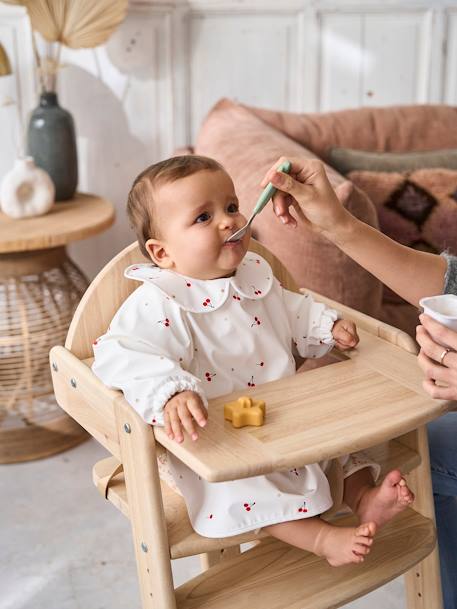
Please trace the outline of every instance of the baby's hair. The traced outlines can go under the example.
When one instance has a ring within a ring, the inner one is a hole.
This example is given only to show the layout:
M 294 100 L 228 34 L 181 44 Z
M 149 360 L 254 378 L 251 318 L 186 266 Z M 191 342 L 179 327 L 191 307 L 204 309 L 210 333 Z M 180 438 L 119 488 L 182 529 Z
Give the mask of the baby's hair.
M 127 213 L 132 227 L 136 234 L 140 248 L 145 257 L 150 258 L 145 244 L 148 239 L 160 237 L 157 225 L 154 221 L 154 186 L 169 183 L 204 170 L 216 171 L 225 169 L 216 161 L 208 157 L 193 155 L 184 155 L 170 158 L 152 165 L 147 168 L 138 175 L 134 181 L 128 196 Z

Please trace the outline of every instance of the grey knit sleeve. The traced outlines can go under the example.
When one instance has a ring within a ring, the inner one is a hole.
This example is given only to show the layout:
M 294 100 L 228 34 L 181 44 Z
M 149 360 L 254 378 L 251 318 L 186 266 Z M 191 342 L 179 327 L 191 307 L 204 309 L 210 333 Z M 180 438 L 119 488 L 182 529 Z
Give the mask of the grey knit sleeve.
M 446 259 L 447 264 L 447 268 L 445 278 L 443 293 L 448 294 L 453 294 L 457 295 L 457 257 L 451 255 L 444 251 L 441 255 Z

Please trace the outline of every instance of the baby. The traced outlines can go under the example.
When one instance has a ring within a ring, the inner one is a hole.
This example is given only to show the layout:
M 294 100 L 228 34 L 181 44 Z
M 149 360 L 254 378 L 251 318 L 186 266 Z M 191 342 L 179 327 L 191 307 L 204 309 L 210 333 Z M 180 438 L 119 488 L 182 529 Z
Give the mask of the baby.
M 354 323 L 338 318 L 337 312 L 307 297 L 282 288 L 265 259 L 248 251 L 250 233 L 230 244 L 225 240 L 247 222 L 240 212 L 233 182 L 220 164 L 210 158 L 194 156 L 174 157 L 149 167 L 136 178 L 129 195 L 128 212 L 142 251 L 153 263 L 132 265 L 125 272 L 127 277 L 142 283 L 119 308 L 106 334 L 96 341 L 93 372 L 108 386 L 122 390 L 126 399 L 148 424 L 163 425 L 170 438 L 182 443 L 184 432 L 197 441 L 199 428 L 207 422 L 207 399 L 295 374 L 294 353 L 306 357 L 323 357 L 334 345 L 343 350 L 356 346 L 358 339 Z M 344 475 L 344 501 L 358 516 L 361 524 L 356 527 L 333 526 L 318 517 L 333 504 L 323 463 L 230 482 L 208 483 L 169 453 L 169 464 L 175 483 L 184 498 L 193 528 L 203 537 L 226 537 L 261 528 L 283 541 L 326 558 L 332 566 L 362 562 L 370 550 L 376 530 L 412 502 L 413 496 L 399 470 L 390 471 L 379 487 L 373 486 L 380 467 L 360 453 L 341 458 Z

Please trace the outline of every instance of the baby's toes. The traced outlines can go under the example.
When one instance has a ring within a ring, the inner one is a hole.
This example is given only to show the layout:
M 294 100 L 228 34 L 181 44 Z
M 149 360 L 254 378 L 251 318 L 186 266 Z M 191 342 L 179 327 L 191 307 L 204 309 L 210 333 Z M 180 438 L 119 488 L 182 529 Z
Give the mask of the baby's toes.
M 399 501 L 403 504 L 407 505 L 413 502 L 414 500 L 414 494 L 406 485 L 404 486 L 400 486 L 399 489 Z
M 365 560 L 363 555 L 359 554 L 358 554 L 356 550 L 353 550 L 352 555 L 351 562 L 356 563 L 356 564 L 361 563 Z
M 366 545 L 362 543 L 355 543 L 353 547 L 353 551 L 358 555 L 364 556 L 368 555 L 371 550 L 371 548 Z
M 355 532 L 356 536 L 361 536 L 365 538 L 370 539 L 375 535 L 376 531 L 376 524 L 373 522 L 369 522 L 361 525 L 357 528 Z

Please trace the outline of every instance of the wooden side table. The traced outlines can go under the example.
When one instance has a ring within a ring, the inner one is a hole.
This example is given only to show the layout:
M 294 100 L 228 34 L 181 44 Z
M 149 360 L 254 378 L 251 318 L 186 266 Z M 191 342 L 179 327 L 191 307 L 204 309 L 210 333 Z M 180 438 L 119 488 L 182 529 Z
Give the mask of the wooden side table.
M 63 344 L 75 309 L 89 281 L 68 256 L 65 247 L 67 243 L 94 235 L 107 229 L 114 222 L 114 208 L 107 200 L 93 195 L 77 194 L 71 201 L 58 203 L 44 216 L 14 220 L 0 212 L 0 464 L 41 458 L 68 449 L 87 438 L 87 433 L 60 409 L 54 399 L 48 356 L 50 348 L 56 344 Z

